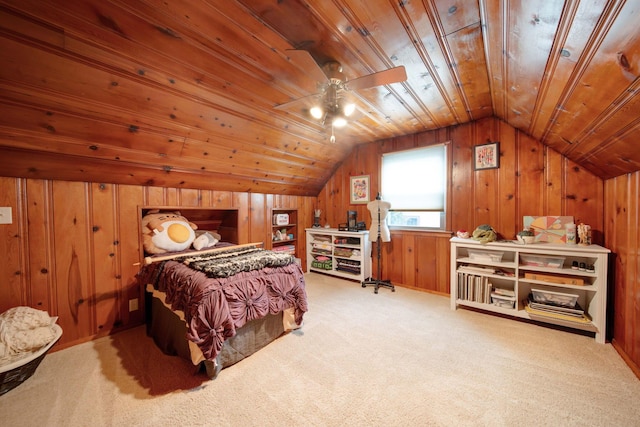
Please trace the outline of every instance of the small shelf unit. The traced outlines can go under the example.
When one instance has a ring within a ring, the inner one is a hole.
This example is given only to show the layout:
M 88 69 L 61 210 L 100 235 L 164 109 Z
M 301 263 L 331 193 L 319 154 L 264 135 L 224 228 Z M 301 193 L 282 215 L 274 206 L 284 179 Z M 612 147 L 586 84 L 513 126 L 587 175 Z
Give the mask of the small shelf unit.
M 522 244 L 510 241 L 492 242 L 483 245 L 474 240 L 454 237 L 451 241 L 451 308 L 455 310 L 459 306 L 463 306 L 575 329 L 593 332 L 598 343 L 604 343 L 606 332 L 607 276 L 609 249 L 596 245 L 587 246 L 546 243 Z M 575 297 L 579 308 L 585 312 L 583 317 L 537 309 L 528 301 L 532 292 L 562 298 L 567 294 Z
M 271 250 L 288 253 L 297 258 L 298 256 L 298 237 L 297 210 L 293 209 L 272 209 L 271 245 Z
M 371 244 L 368 231 L 341 231 L 337 229 L 317 228 L 307 228 L 306 232 L 307 252 L 307 271 L 324 273 L 347 279 L 357 280 L 361 282 L 371 276 Z

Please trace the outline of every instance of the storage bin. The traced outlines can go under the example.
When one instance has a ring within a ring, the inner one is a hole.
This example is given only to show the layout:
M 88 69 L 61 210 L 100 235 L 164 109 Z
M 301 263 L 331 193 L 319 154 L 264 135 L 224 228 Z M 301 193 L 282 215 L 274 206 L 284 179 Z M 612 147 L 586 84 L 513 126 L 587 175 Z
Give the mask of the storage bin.
M 501 262 L 504 252 L 469 249 L 468 250 L 468 254 L 470 259 L 475 261 L 490 262 Z
M 565 257 L 559 256 L 549 256 L 526 254 L 521 254 L 520 256 L 522 264 L 530 266 L 534 266 L 552 268 L 562 268 L 564 264 Z
M 311 264 L 311 267 L 324 270 L 332 270 L 332 261 L 333 260 L 330 259 L 326 260 L 313 260 Z
M 571 308 L 575 308 L 579 296 L 575 294 L 570 294 L 538 289 L 531 289 L 532 296 L 534 301 L 538 303 Z
M 509 308 L 511 309 L 515 308 L 516 298 L 515 296 L 503 295 L 492 291 L 491 296 L 491 302 L 493 305 L 505 308 Z

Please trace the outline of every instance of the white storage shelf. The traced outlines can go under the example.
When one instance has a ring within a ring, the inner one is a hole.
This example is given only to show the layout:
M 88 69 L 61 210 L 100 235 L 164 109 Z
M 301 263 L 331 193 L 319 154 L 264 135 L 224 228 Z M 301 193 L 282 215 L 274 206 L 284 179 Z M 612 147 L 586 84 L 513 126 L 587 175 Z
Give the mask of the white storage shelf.
M 371 277 L 371 245 L 368 231 L 341 231 L 337 229 L 315 228 L 307 228 L 306 232 L 307 250 L 307 271 L 311 271 L 329 274 L 343 278 L 362 281 Z M 327 257 L 326 268 L 321 267 L 317 261 L 323 257 Z
M 607 274 L 609 250 L 597 245 L 584 246 L 546 243 L 522 244 L 514 242 L 496 242 L 481 244 L 475 240 L 453 237 L 451 241 L 451 308 L 455 309 L 460 305 L 492 312 L 593 332 L 598 343 L 605 343 L 606 323 Z M 572 320 L 566 317 L 543 314 L 528 307 L 527 299 L 532 289 L 576 295 L 578 303 L 589 319 Z M 512 294 L 515 301 L 511 309 L 501 295 L 496 299 L 501 305 L 492 304 L 490 292 L 497 290 L 504 294 Z

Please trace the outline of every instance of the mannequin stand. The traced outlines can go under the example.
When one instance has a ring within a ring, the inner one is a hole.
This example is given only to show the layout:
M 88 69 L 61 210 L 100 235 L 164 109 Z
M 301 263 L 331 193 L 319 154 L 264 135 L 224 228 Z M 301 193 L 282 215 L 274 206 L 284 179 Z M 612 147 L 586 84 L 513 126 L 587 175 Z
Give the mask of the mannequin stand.
M 380 287 L 384 287 L 389 288 L 395 293 L 395 288 L 393 284 L 388 280 L 384 280 L 380 279 L 381 275 L 381 245 L 382 241 L 381 232 L 381 226 L 380 209 L 378 206 L 378 211 L 377 213 L 378 217 L 377 238 L 376 242 L 377 250 L 377 279 L 371 278 L 367 279 L 362 282 L 362 287 L 370 286 L 374 286 L 374 293 L 377 294 Z

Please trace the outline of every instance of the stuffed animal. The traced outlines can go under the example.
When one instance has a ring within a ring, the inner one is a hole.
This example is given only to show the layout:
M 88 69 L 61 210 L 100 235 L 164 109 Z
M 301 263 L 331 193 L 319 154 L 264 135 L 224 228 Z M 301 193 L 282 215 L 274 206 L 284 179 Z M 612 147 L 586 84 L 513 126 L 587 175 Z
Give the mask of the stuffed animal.
M 142 219 L 143 246 L 145 251 L 150 254 L 157 254 L 171 252 L 181 251 L 189 248 L 196 237 L 195 232 L 197 225 L 189 221 L 178 212 L 161 212 L 154 210 L 148 212 Z
M 194 249 L 199 250 L 212 247 L 220 241 L 221 236 L 214 232 L 206 231 L 201 232 L 196 232 L 197 236 L 192 245 Z
M 497 240 L 497 234 L 491 226 L 487 224 L 484 224 L 479 226 L 474 230 L 472 235 L 472 239 L 476 240 L 483 244 L 489 243 Z

